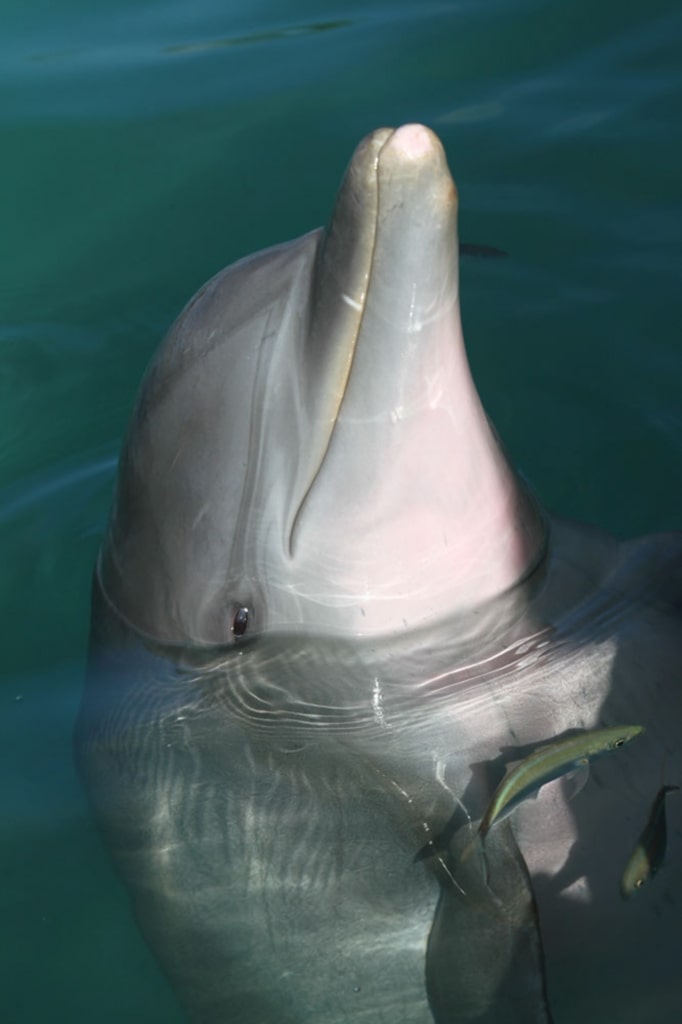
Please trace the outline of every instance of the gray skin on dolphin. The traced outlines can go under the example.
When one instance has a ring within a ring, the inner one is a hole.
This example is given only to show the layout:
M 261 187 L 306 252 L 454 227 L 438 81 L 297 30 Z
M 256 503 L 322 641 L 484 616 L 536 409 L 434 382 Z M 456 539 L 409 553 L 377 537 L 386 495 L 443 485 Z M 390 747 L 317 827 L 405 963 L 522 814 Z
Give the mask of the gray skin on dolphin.
M 122 455 L 112 517 L 95 572 L 90 661 L 76 736 L 76 759 L 102 830 L 129 890 L 138 923 L 192 1020 L 217 1024 L 408 1024 L 545 1021 L 561 1023 L 669 1021 L 680 1006 L 679 922 L 682 905 L 682 838 L 678 805 L 670 805 L 668 857 L 655 886 L 627 904 L 620 899 L 619 876 L 666 752 L 669 777 L 682 779 L 682 534 L 619 543 L 600 532 L 547 518 L 506 459 L 470 377 L 460 324 L 455 189 L 441 145 L 426 127 L 409 125 L 375 132 L 361 143 L 348 168 L 329 227 L 243 260 L 210 280 L 184 309 L 146 375 Z M 567 730 L 625 723 L 645 725 L 646 733 L 632 747 L 596 765 L 584 790 L 571 802 L 565 780 L 554 781 L 490 832 L 488 885 L 475 858 L 459 859 L 508 763 Z

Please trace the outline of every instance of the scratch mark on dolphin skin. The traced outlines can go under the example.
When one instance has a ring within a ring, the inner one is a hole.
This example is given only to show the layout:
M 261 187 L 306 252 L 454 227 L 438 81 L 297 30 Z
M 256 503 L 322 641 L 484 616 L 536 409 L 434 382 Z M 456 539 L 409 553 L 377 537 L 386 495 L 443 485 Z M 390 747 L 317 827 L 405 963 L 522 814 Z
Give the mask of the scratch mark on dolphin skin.
M 169 467 L 171 471 L 174 469 L 185 447 L 184 441 L 179 446 L 173 457 Z
M 204 518 L 208 515 L 209 508 L 207 503 L 202 506 L 202 507 L 194 518 L 191 525 L 191 530 L 195 531 Z
M 414 280 L 411 285 L 411 291 L 408 318 L 408 333 L 418 333 L 422 328 L 422 323 L 418 318 L 416 312 L 417 286 Z
M 365 296 L 363 295 L 360 302 L 355 300 L 345 293 L 342 293 L 341 297 L 343 301 L 344 301 L 354 309 L 359 312 L 363 312 L 363 304 Z

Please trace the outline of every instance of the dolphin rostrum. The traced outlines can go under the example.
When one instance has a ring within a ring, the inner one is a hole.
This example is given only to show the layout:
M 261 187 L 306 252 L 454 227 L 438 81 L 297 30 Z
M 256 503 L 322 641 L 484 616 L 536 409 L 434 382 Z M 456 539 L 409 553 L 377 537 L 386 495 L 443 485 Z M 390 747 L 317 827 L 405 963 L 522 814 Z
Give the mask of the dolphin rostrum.
M 460 323 L 456 191 L 439 139 L 419 124 L 375 131 L 355 150 L 328 227 L 242 260 L 210 280 L 183 310 L 146 374 L 122 453 L 112 514 L 95 572 L 89 667 L 76 734 L 76 758 L 101 828 L 129 890 L 137 922 L 192 1019 L 209 1024 L 432 1024 L 670 1020 L 682 999 L 678 949 L 682 885 L 682 838 L 678 810 L 670 805 L 668 855 L 656 887 L 625 904 L 618 880 L 636 816 L 666 749 L 670 770 L 682 776 L 682 534 L 618 542 L 598 531 L 549 518 L 510 465 L 471 380 Z M 592 784 L 572 800 L 558 777 L 488 835 L 485 873 L 476 857 L 462 858 L 507 765 L 571 731 L 612 727 L 627 721 L 643 726 L 643 737 L 617 757 L 595 763 Z

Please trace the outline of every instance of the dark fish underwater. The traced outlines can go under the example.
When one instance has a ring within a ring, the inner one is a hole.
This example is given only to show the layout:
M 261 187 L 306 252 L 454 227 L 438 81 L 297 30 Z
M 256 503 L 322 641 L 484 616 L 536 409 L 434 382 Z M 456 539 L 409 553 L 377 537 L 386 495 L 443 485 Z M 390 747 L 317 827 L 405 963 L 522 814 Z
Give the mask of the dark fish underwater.
M 655 792 L 662 750 L 672 777 L 682 777 L 682 534 L 619 542 L 594 529 L 549 518 L 506 458 L 471 378 L 460 324 L 456 190 L 439 140 L 422 125 L 378 130 L 361 143 L 348 167 L 328 227 L 247 258 L 218 274 L 186 305 L 145 376 L 121 457 L 115 500 L 94 578 L 89 666 L 75 738 L 76 759 L 102 833 L 129 891 L 136 920 L 191 1019 L 209 1024 L 391 1024 L 661 1022 L 676 1019 L 682 997 L 679 927 L 682 896 L 682 841 L 677 800 L 669 803 L 668 852 L 655 884 L 624 902 L 619 881 L 644 792 Z M 590 783 L 573 800 L 558 776 L 486 835 L 487 871 L 462 855 L 510 763 L 570 732 L 623 725 L 645 728 L 637 743 L 592 765 Z
M 646 824 L 628 860 L 621 879 L 621 891 L 624 898 L 628 898 L 645 885 L 654 877 L 662 866 L 667 844 L 667 826 L 665 804 L 667 794 L 679 790 L 678 785 L 662 785 L 655 798 Z

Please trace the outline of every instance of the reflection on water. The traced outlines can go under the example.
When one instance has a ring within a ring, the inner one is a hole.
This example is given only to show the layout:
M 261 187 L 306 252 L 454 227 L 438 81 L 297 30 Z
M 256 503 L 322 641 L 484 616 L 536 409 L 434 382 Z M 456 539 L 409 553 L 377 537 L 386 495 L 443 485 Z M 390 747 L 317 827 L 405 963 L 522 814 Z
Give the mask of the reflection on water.
M 177 44 L 165 47 L 162 52 L 169 54 L 177 54 L 202 53 L 211 50 L 235 46 L 253 45 L 265 42 L 284 40 L 291 37 L 332 31 L 352 26 L 352 22 L 348 20 L 338 20 L 302 25 L 292 25 L 266 31 L 254 32 L 247 35 L 220 38 L 183 44 Z
M 71 509 L 81 507 L 87 495 L 94 487 L 111 489 L 119 455 L 89 453 L 86 459 L 53 465 L 44 472 L 6 487 L 0 491 L 0 527 L 26 515 L 34 507 L 39 514 L 44 511 L 49 503 L 51 509 L 50 516 L 54 515 L 55 502 L 66 501 Z M 101 529 L 101 523 L 91 524 L 93 531 Z M 62 498 L 59 492 L 72 491 L 73 493 Z

